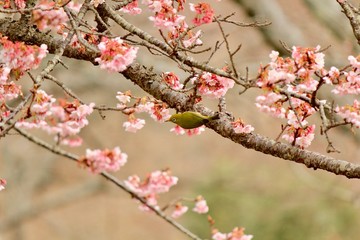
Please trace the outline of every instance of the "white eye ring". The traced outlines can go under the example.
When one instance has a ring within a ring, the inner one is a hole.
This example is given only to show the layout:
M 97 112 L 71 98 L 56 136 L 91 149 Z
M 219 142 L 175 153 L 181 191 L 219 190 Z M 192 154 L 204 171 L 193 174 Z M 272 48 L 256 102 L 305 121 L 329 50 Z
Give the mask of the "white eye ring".
M 174 118 L 172 119 L 170 120 L 175 123 L 176 122 L 176 118 Z

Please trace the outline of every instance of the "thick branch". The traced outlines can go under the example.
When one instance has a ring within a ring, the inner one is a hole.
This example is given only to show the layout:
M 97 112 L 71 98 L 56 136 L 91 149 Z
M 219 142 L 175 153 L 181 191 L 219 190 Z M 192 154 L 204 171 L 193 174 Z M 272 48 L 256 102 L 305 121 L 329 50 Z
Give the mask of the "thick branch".
M 346 16 L 349 20 L 353 30 L 354 35 L 358 41 L 359 46 L 360 44 L 360 16 L 359 12 L 356 12 L 354 8 L 345 0 L 339 1 L 341 0 L 337 0 L 337 1 L 343 9 L 343 11 Z
M 247 148 L 284 159 L 303 164 L 310 168 L 317 169 L 319 168 L 338 175 L 343 175 L 349 178 L 360 178 L 360 165 L 354 164 L 322 155 L 318 153 L 300 149 L 291 145 L 280 143 L 257 134 L 236 134 L 233 130 L 231 123 L 232 116 L 221 114 L 221 118 L 206 125 L 220 135 L 242 145 Z M 132 81 L 154 97 L 167 103 L 170 107 L 178 109 L 180 111 L 191 110 L 194 108 L 189 100 L 189 96 L 185 94 L 170 89 L 166 84 L 161 82 L 160 76 L 155 73 L 150 69 L 148 69 L 138 64 L 134 64 L 122 73 L 128 79 Z M 24 41 L 30 44 L 34 44 L 39 45 L 43 43 L 48 44 L 50 53 L 54 53 L 56 49 L 56 45 L 60 43 L 59 40 L 55 40 L 48 35 L 38 32 L 34 28 L 21 25 L 16 22 L 8 22 L 5 20 L 0 20 L 0 32 L 8 36 L 11 41 Z M 71 47 L 67 47 L 64 52 L 64 56 L 72 58 L 86 60 L 94 63 L 95 53 L 86 51 L 80 52 Z M 212 115 L 215 113 L 207 108 L 198 104 L 194 109 L 206 115 Z M 18 27 L 15 32 L 24 33 L 17 35 L 12 32 L 14 26 Z
M 291 145 L 278 142 L 257 134 L 236 134 L 233 129 L 231 123 L 233 116 L 226 114 L 221 114 L 221 119 L 208 123 L 207 126 L 212 129 L 220 135 L 242 145 L 246 148 L 253 149 L 257 151 L 291 161 L 303 164 L 309 168 L 326 170 L 337 175 L 343 175 L 349 178 L 360 178 L 360 165 L 350 163 L 342 160 L 338 160 L 331 157 L 325 156 L 318 153 L 300 149 Z M 189 97 L 185 94 L 171 90 L 165 83 L 161 82 L 160 76 L 155 75 L 152 71 L 138 64 L 134 64 L 122 73 L 124 76 L 139 86 L 144 90 L 152 95 L 156 98 L 168 103 L 172 107 L 176 107 L 179 111 L 193 110 L 193 108 L 189 103 Z M 215 113 L 209 109 L 199 104 L 194 107 L 198 111 L 205 115 L 214 115 Z

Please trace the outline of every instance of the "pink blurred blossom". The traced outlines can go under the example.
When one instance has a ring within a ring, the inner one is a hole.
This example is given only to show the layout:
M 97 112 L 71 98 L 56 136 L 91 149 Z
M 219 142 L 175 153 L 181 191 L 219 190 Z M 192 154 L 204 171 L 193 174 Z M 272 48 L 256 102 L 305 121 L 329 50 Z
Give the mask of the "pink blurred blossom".
M 200 197 L 197 197 L 195 204 L 195 208 L 194 206 L 193 211 L 198 213 L 200 214 L 204 214 L 208 212 L 209 210 L 209 206 L 208 208 L 207 203 L 205 199 L 202 196 L 198 196 Z
M 175 206 L 175 210 L 172 212 L 171 216 L 174 218 L 178 218 L 188 211 L 188 207 L 187 206 L 183 206 L 181 203 L 177 203 Z
M 120 167 L 124 166 L 127 161 L 127 154 L 126 154 L 122 152 L 121 151 L 119 147 L 115 147 L 115 148 L 111 150 L 107 149 L 102 150 L 98 149 L 94 150 L 87 149 L 85 157 L 82 159 L 80 159 L 80 163 L 87 168 L 93 173 L 96 174 L 100 173 L 104 171 L 110 171 L 114 172 L 119 170 L 121 168 Z
M 8 182 L 4 179 L 0 178 L 0 191 L 4 190 L 7 183 Z

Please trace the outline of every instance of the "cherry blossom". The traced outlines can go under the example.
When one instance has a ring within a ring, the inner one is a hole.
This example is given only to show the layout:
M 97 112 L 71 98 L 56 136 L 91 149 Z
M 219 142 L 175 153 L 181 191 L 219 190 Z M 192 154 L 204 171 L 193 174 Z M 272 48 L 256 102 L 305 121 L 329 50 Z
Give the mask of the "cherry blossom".
M 130 92 L 127 92 L 123 93 L 119 91 L 118 90 L 116 98 L 120 102 L 117 104 L 117 108 L 121 108 L 119 109 L 126 107 L 126 104 L 130 102 L 131 98 L 131 96 Z
M 219 98 L 225 95 L 228 90 L 234 86 L 234 81 L 228 78 L 223 77 L 216 75 L 212 73 L 205 72 L 198 76 L 191 79 L 192 83 L 196 85 L 199 93 L 210 98 Z
M 169 170 L 165 170 L 161 171 L 157 170 L 149 174 L 143 182 L 137 175 L 129 176 L 127 180 L 123 181 L 128 188 L 139 196 L 144 198 L 148 204 L 157 208 L 157 197 L 159 193 L 168 192 L 172 186 L 176 185 L 178 181 L 177 177 L 171 175 L 171 173 Z M 146 210 L 150 210 L 145 206 L 143 206 L 139 209 Z
M 281 118 L 285 118 L 285 115 L 286 111 L 284 107 L 283 109 L 283 101 L 285 98 L 284 96 L 272 92 L 266 93 L 268 94 L 258 96 L 256 99 L 256 105 L 259 109 L 262 112 L 267 113 L 272 116 L 274 117 Z
M 162 123 L 163 122 L 164 122 L 170 118 L 170 113 L 168 108 L 166 104 L 162 103 L 154 103 L 150 111 L 150 115 L 154 120 Z
M 172 7 L 172 1 L 170 0 L 142 0 L 142 3 L 147 5 L 149 9 L 150 10 L 154 12 L 160 12 L 163 6 L 166 7 Z
M 131 15 L 135 15 L 140 14 L 142 13 L 142 9 L 138 7 L 138 2 L 139 1 L 135 0 L 133 1 L 125 6 L 126 7 L 122 7 L 119 11 L 130 14 Z
M 197 13 L 196 17 L 191 21 L 197 26 L 204 24 L 211 23 L 213 19 L 214 14 L 214 10 L 212 9 L 211 5 L 207 3 L 202 2 L 197 4 L 189 3 L 190 7 L 190 10 Z
M 204 214 L 208 212 L 209 210 L 209 206 L 208 208 L 206 200 L 202 197 L 202 196 L 198 196 L 195 201 L 196 201 L 195 204 L 195 208 L 194 206 L 193 211 L 198 213 L 200 214 Z
M 212 239 L 215 240 L 250 240 L 254 237 L 251 235 L 245 235 L 244 232 L 244 228 L 235 227 L 230 233 L 222 233 L 217 230 L 218 229 L 213 229 L 212 234 Z
M 7 183 L 8 182 L 4 179 L 0 178 L 0 191 L 4 190 Z
M 175 210 L 172 212 L 171 216 L 174 218 L 178 218 L 188 211 L 188 207 L 187 206 L 183 206 L 181 203 L 177 203 L 175 206 Z
M 119 147 L 115 147 L 115 148 L 111 150 L 107 149 L 101 150 L 98 149 L 94 150 L 87 149 L 85 157 L 79 160 L 82 165 L 89 169 L 92 173 L 96 174 L 100 173 L 104 171 L 110 171 L 114 172 L 119 170 L 121 168 L 120 167 L 124 166 L 127 161 L 127 154 L 126 154 L 122 152 L 121 151 Z
M 338 105 L 335 109 L 335 112 L 344 119 L 348 122 L 354 124 L 355 127 L 360 128 L 360 101 L 359 101 L 355 99 L 353 102 L 353 105 L 348 105 L 340 107 Z
M 234 129 L 234 132 L 237 133 L 250 133 L 254 131 L 254 128 L 250 125 L 245 124 L 241 119 L 239 119 L 231 123 Z
M 37 129 L 41 129 L 45 131 L 49 134 L 54 134 L 57 142 L 61 144 L 68 144 L 71 146 L 77 146 L 82 143 L 77 134 L 89 123 L 86 117 L 91 114 L 95 105 L 94 103 L 90 103 L 89 105 L 81 104 L 77 101 L 70 102 L 60 99 L 58 103 L 56 99 L 49 95 L 43 90 L 39 89 L 34 96 L 34 100 L 30 108 L 31 118 L 21 119 L 16 123 L 17 127 L 28 129 L 36 128 Z
M 32 15 L 32 20 L 36 25 L 40 31 L 42 31 L 50 29 L 54 29 L 55 31 L 59 31 L 63 29 L 67 25 L 68 17 L 63 9 L 64 8 L 56 8 L 56 3 L 52 1 L 44 0 L 40 0 L 35 7 L 39 7 L 40 9 L 33 10 Z M 70 1 L 66 6 L 76 12 L 80 10 L 81 5 Z M 53 10 L 48 10 L 53 8 Z M 43 11 L 43 9 L 46 10 L 47 11 Z
M 126 129 L 124 130 L 130 132 L 134 133 L 143 128 L 145 124 L 145 120 L 144 119 L 140 119 L 136 118 L 133 114 L 131 114 L 128 119 L 129 120 L 123 123 L 123 127 Z
M 177 124 L 174 128 L 170 129 L 170 132 L 174 132 L 177 135 L 182 135 L 187 134 L 188 136 L 199 135 L 206 130 L 204 126 L 201 126 L 197 128 L 189 129 L 185 129 L 181 127 L 178 125 Z
M 47 47 L 44 43 L 40 47 L 34 46 L 29 46 L 22 42 L 16 42 L 14 43 L 10 41 L 5 37 L 1 37 L 0 42 L 2 48 L 0 51 L 0 61 L 4 69 L 3 71 L 8 72 L 10 68 L 17 79 L 21 77 L 25 72 L 32 69 L 36 69 L 39 65 L 48 52 Z
M 104 37 L 98 45 L 98 47 L 102 55 L 94 60 L 100 64 L 100 68 L 105 69 L 109 71 L 116 72 L 120 72 L 125 70 L 135 60 L 138 49 L 138 47 L 133 47 L 126 43 L 119 37 L 112 39 L 108 39 Z
M 352 94 L 360 94 L 360 62 L 354 57 L 349 55 L 348 59 L 352 68 L 348 72 L 342 71 L 343 76 L 342 78 L 341 74 L 338 69 L 332 67 L 332 71 L 329 71 L 329 76 L 328 78 L 334 83 L 336 83 L 336 88 L 331 91 L 335 94 L 343 95 Z
M 162 78 L 172 89 L 177 90 L 179 90 L 183 88 L 183 84 L 180 83 L 179 77 L 172 72 L 165 72 L 162 74 Z
M 285 134 L 281 137 L 285 140 L 292 144 L 301 148 L 306 148 L 310 145 L 314 138 L 315 125 L 311 125 L 304 128 L 296 128 L 292 126 L 287 128 Z
M 177 14 L 177 10 L 171 6 L 169 6 L 166 4 L 162 4 L 162 6 L 161 10 L 156 12 L 155 16 L 151 16 L 150 15 L 149 20 L 154 22 L 154 26 L 161 29 L 166 29 L 170 31 L 174 31 L 174 28 L 179 27 L 184 20 L 186 16 L 179 15 Z

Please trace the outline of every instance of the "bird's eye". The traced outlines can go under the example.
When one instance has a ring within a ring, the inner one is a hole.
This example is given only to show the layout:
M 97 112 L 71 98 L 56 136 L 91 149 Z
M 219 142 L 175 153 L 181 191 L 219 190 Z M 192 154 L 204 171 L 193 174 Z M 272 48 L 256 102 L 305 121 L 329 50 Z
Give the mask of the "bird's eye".
M 176 122 L 176 118 L 172 118 L 171 121 L 175 123 Z

